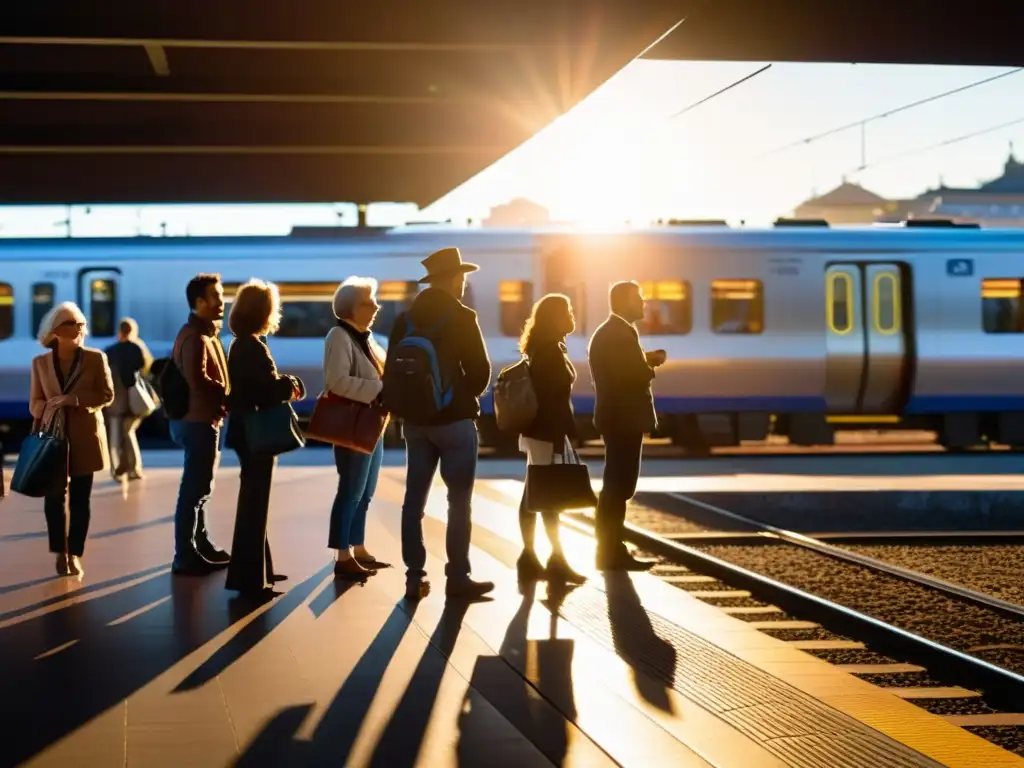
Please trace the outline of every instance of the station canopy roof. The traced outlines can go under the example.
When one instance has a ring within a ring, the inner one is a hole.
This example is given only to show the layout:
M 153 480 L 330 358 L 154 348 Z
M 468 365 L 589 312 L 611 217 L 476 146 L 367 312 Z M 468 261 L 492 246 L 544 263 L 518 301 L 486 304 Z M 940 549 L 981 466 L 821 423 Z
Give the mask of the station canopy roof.
M 431 203 L 525 141 L 638 56 L 657 59 L 874 62 L 1018 65 L 1024 57 L 1017 33 L 1024 22 L 1024 3 L 980 1 L 965 9 L 912 0 L 770 0 L 380 0 L 362 3 L 321 0 L 222 2 L 215 0 L 110 0 L 95 6 L 75 0 L 53 0 L 7 8 L 0 26 L 0 203 L 284 202 L 381 201 Z

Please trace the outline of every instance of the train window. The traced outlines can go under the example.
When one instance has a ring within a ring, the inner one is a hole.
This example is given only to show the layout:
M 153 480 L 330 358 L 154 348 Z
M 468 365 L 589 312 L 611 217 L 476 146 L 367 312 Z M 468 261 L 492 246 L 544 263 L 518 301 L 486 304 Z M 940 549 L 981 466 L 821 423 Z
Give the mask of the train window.
M 899 320 L 899 294 L 895 275 L 891 273 L 880 273 L 875 276 L 874 281 L 873 301 L 874 309 L 874 322 L 876 331 L 884 335 L 890 335 L 898 332 Z
M 116 335 L 115 329 L 117 321 L 116 314 L 116 282 L 112 279 L 95 279 L 90 282 L 89 316 L 89 330 L 92 336 L 98 338 L 110 338 Z
M 53 283 L 35 283 L 32 287 L 32 328 L 34 333 L 38 333 L 39 327 L 44 316 L 53 308 L 55 301 L 55 287 Z
M 643 281 L 639 283 L 645 299 L 644 319 L 637 324 L 638 332 L 643 335 L 673 335 L 688 334 L 692 328 L 692 307 L 690 286 L 688 282 L 681 280 L 662 280 L 658 281 Z
M 711 294 L 711 322 L 713 332 L 719 334 L 760 334 L 763 330 L 763 317 L 764 313 L 763 288 L 761 281 L 748 279 L 717 279 L 712 281 Z
M 281 299 L 281 324 L 276 336 L 280 338 L 324 338 L 337 323 L 333 310 L 333 298 L 339 283 L 277 283 Z M 372 331 L 387 338 L 398 314 L 408 308 L 417 291 L 418 284 L 413 281 L 383 281 L 378 284 L 377 301 L 381 306 L 374 323 Z M 226 304 L 232 302 L 240 284 L 233 283 L 224 285 Z
M 500 326 L 503 335 L 517 338 L 521 335 L 532 310 L 533 300 L 533 283 L 528 281 L 507 280 L 501 282 L 499 286 L 500 316 Z
M 839 335 L 845 335 L 851 332 L 853 325 L 853 283 L 850 275 L 840 272 L 829 274 L 827 286 L 827 294 L 826 298 L 829 326 L 832 333 Z
M 1022 304 L 1022 280 L 1018 278 L 989 278 L 982 281 L 981 291 L 982 297 L 982 322 L 984 333 L 1024 333 L 1024 304 Z
M 6 283 L 0 283 L 0 340 L 8 338 L 13 335 L 14 325 L 14 295 L 12 286 Z
M 419 291 L 419 284 L 415 281 L 383 281 L 378 285 L 377 300 L 381 307 L 374 322 L 373 332 L 389 337 L 398 315 L 410 308 Z

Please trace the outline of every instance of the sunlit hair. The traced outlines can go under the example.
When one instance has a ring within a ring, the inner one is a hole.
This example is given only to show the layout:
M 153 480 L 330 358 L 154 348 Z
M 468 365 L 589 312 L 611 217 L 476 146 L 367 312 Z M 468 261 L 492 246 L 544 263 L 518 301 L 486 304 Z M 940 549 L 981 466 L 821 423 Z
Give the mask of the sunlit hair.
M 232 303 L 228 321 L 229 330 L 235 337 L 272 335 L 279 329 L 281 318 L 281 308 L 279 290 L 275 284 L 256 279 L 251 279 L 239 287 Z
M 39 324 L 37 339 L 43 347 L 50 348 L 56 340 L 55 329 L 67 320 L 75 320 L 83 324 L 83 336 L 88 334 L 86 317 L 77 304 L 70 302 L 64 302 L 55 306 L 44 315 Z
M 133 318 L 125 317 L 119 323 L 119 332 L 129 340 L 135 340 L 138 336 L 138 324 Z
M 531 313 L 524 326 L 519 345 L 520 352 L 529 356 L 537 344 L 546 341 L 562 341 L 564 337 L 564 329 L 559 327 L 556 323 L 570 312 L 571 306 L 569 298 L 562 294 L 553 293 L 546 295 L 534 304 Z
M 368 293 L 371 298 L 375 299 L 379 283 L 374 279 L 354 276 L 347 279 L 339 285 L 333 297 L 332 306 L 335 317 L 340 320 L 351 319 L 354 315 L 355 308 L 363 293 Z

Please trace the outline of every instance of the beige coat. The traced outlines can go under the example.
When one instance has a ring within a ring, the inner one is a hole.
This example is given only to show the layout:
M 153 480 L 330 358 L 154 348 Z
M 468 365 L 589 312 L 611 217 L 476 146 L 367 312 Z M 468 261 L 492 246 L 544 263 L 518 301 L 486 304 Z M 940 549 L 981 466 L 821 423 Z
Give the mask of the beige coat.
M 105 354 L 99 350 L 82 347 L 81 374 L 66 394 L 79 397 L 79 407 L 65 407 L 65 427 L 69 448 L 69 473 L 74 476 L 90 474 L 108 469 L 109 464 L 106 431 L 102 410 L 114 401 L 112 376 Z M 47 401 L 62 394 L 54 365 L 53 352 L 47 351 L 32 360 L 30 408 L 33 418 L 43 425 L 54 415 L 46 405 Z

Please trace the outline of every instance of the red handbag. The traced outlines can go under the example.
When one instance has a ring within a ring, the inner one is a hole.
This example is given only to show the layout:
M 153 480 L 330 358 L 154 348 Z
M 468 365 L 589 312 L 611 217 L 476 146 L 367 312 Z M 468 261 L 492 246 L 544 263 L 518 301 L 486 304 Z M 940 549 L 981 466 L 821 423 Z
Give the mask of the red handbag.
M 309 438 L 365 454 L 373 453 L 390 420 L 390 414 L 380 406 L 363 403 L 339 396 L 328 391 L 324 393 L 318 398 L 305 433 Z

